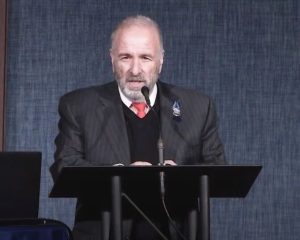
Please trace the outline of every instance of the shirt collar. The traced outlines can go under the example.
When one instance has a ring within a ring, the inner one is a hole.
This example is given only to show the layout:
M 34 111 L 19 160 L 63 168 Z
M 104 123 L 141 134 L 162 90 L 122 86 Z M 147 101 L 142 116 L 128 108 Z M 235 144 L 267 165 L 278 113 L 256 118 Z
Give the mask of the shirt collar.
M 157 96 L 157 84 L 155 84 L 152 91 L 149 95 L 149 98 L 150 102 L 152 108 L 154 104 Z M 122 101 L 126 106 L 130 108 L 132 103 L 132 101 L 124 95 L 119 86 L 118 87 L 119 93 Z

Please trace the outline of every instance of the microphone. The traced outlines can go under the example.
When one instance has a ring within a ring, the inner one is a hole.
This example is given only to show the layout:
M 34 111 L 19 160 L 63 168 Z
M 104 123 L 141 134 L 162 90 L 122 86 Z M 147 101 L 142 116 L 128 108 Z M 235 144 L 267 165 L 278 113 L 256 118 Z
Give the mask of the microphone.
M 142 93 L 144 97 L 149 108 L 154 112 L 156 116 L 158 121 L 159 131 L 159 136 L 157 144 L 158 151 L 159 157 L 159 166 L 163 166 L 164 164 L 164 146 L 162 138 L 161 129 L 160 120 L 157 114 L 151 106 L 149 96 L 149 89 L 147 86 L 143 86 L 141 90 Z M 164 176 L 164 172 L 160 172 L 160 189 L 162 197 L 164 198 L 165 192 Z
M 146 103 L 150 109 L 151 110 L 153 111 L 157 119 L 158 123 L 159 133 L 159 137 L 157 143 L 158 152 L 159 156 L 159 161 L 158 165 L 160 166 L 164 166 L 164 145 L 163 141 L 162 136 L 161 126 L 159 117 L 157 113 L 151 106 L 149 96 L 149 88 L 145 86 L 143 86 L 141 90 L 142 93 L 146 101 Z M 178 230 L 167 209 L 165 202 L 165 175 L 163 171 L 161 171 L 160 173 L 159 171 L 160 185 L 160 192 L 163 205 L 164 209 L 171 224 L 175 230 L 180 236 L 183 239 L 185 239 L 181 232 Z
M 141 90 L 142 93 L 146 101 L 147 105 L 151 108 L 151 106 L 149 96 L 149 88 L 145 86 L 143 86 Z

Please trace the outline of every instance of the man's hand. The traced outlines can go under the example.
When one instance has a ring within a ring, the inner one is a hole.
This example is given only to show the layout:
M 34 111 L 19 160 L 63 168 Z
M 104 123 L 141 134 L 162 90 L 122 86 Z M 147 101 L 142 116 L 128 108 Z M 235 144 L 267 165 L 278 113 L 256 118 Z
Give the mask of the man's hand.
M 129 165 L 136 166 L 151 166 L 152 164 L 148 162 L 144 161 L 137 161 Z M 178 165 L 172 160 L 165 160 L 164 163 L 164 165 L 169 165 L 174 166 Z
M 169 165 L 174 166 L 178 165 L 172 160 L 165 160 L 164 163 L 164 165 Z
M 132 163 L 129 165 L 136 166 L 151 166 L 152 164 L 148 162 L 142 161 L 137 161 Z

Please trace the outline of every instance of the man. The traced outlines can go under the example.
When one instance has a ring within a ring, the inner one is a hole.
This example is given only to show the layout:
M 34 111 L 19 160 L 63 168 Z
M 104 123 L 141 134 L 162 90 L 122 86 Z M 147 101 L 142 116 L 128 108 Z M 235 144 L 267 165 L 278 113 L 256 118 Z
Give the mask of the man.
M 158 165 L 157 141 L 160 133 L 163 139 L 165 164 L 173 165 L 180 164 L 221 164 L 225 162 L 223 147 L 217 133 L 217 120 L 213 104 L 210 98 L 195 91 L 181 88 L 158 81 L 159 75 L 162 69 L 164 54 L 162 38 L 158 25 L 151 19 L 143 16 L 127 17 L 120 23 L 112 34 L 112 40 L 110 52 L 112 67 L 116 81 L 100 86 L 77 90 L 67 94 L 61 98 L 59 106 L 60 119 L 59 124 L 59 133 L 56 139 L 55 163 L 50 168 L 54 180 L 63 166 L 88 166 L 121 164 L 126 165 Z M 100 214 L 104 207 L 98 205 L 89 199 L 78 199 L 74 229 L 75 239 L 93 239 L 100 235 L 101 229 L 99 224 Z M 130 239 L 147 239 L 156 239 L 152 233 L 141 236 L 144 232 L 133 226 L 135 232 Z M 140 90 L 145 86 L 149 89 L 150 106 L 145 106 L 145 98 Z M 145 229 L 144 225 L 139 229 Z M 141 110 L 139 105 L 143 105 Z

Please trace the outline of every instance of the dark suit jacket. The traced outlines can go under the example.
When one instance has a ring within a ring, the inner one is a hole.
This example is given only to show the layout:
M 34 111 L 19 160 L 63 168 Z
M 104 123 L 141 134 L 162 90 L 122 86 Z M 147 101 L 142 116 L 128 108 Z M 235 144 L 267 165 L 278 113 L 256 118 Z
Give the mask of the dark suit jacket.
M 60 119 L 59 124 L 59 133 L 55 141 L 56 145 L 55 162 L 50 168 L 54 181 L 63 166 L 112 165 L 117 163 L 130 164 L 130 151 L 121 99 L 120 98 L 116 82 L 112 82 L 105 85 L 76 90 L 63 96 L 60 101 L 59 108 Z M 174 160 L 178 165 L 199 164 L 221 164 L 225 162 L 223 147 L 218 135 L 217 119 L 213 103 L 210 98 L 194 90 L 188 90 L 164 83 L 158 81 L 158 90 L 160 105 L 161 130 L 164 143 L 164 158 Z M 86 207 L 83 200 L 79 200 L 77 205 L 76 222 L 92 220 L 97 219 L 98 213 L 90 208 Z M 179 102 L 180 106 L 180 117 L 174 117 L 172 107 L 175 101 Z

